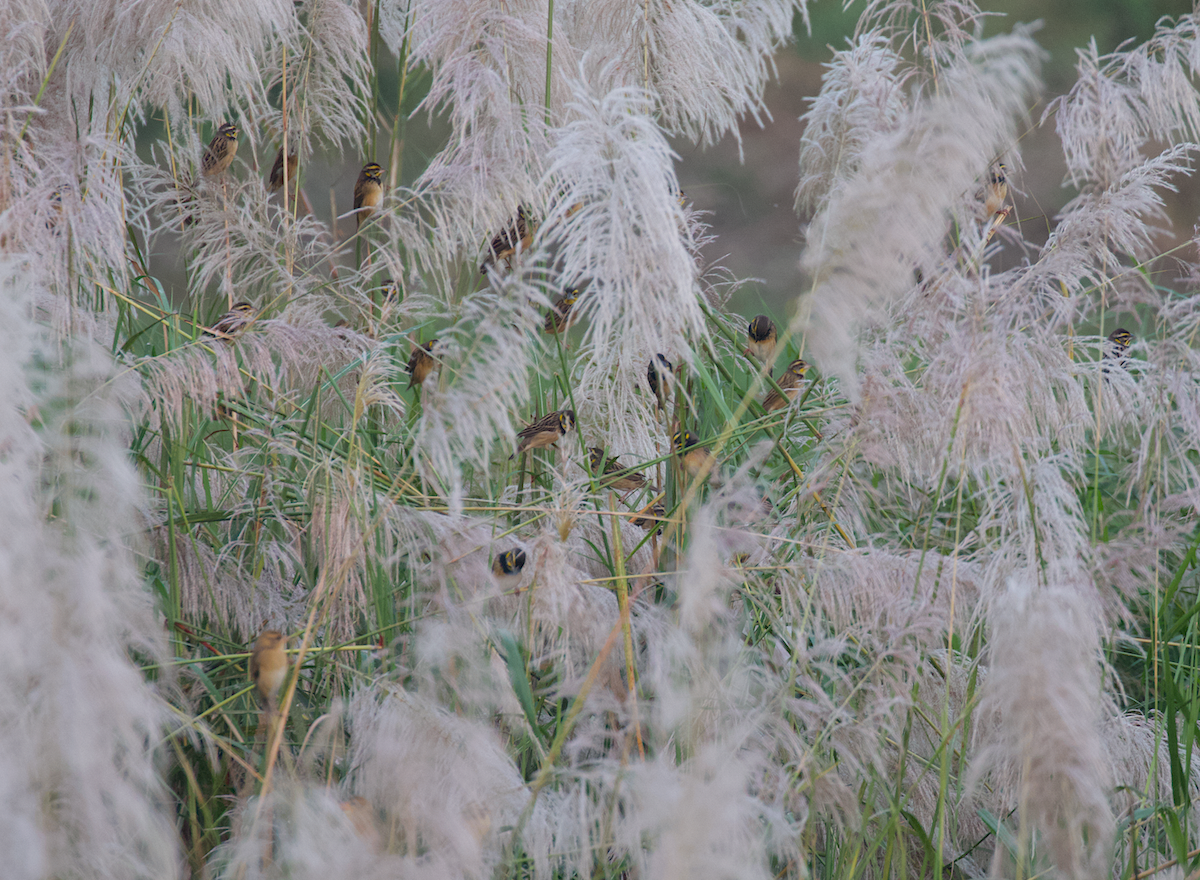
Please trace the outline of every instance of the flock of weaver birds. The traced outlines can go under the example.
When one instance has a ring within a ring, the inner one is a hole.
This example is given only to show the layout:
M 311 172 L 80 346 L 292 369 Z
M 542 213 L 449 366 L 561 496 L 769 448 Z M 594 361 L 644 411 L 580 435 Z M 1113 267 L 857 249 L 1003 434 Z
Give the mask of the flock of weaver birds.
M 286 637 L 278 630 L 263 630 L 252 647 L 248 672 L 267 708 L 268 715 L 273 715 L 278 706 L 278 695 L 287 674 Z M 575 429 L 576 421 L 573 409 L 562 409 L 537 419 L 518 432 L 518 448 L 512 457 L 552 446 Z M 635 468 L 625 468 L 599 446 L 589 448 L 590 469 L 602 485 L 626 494 L 646 487 L 650 481 Z M 683 472 L 692 480 L 710 473 L 715 463 L 714 455 L 688 430 L 675 431 L 670 444 Z M 777 325 L 766 315 L 758 315 L 748 323 L 746 354 L 769 367 L 774 361 L 777 342 Z M 762 400 L 763 409 L 769 413 L 787 407 L 798 396 L 808 364 L 796 358 Z M 502 590 L 518 586 L 528 557 L 523 549 L 515 548 L 495 555 L 491 571 Z M 661 352 L 649 361 L 646 373 L 648 387 L 661 408 L 665 406 L 674 374 L 673 365 Z M 206 332 L 226 339 L 237 337 L 253 319 L 253 308 L 247 303 L 238 303 Z M 434 367 L 433 340 L 423 346 L 415 346 L 409 363 L 410 387 L 422 384 Z M 648 531 L 658 529 L 666 514 L 665 506 L 657 499 L 631 519 L 632 524 Z M 547 317 L 547 326 L 561 327 L 555 319 L 563 299 Z M 579 290 L 571 288 L 564 297 L 575 297 Z
M 519 206 L 512 220 L 492 238 L 480 270 L 482 275 L 502 261 L 511 265 L 512 258 L 530 246 L 539 225 L 525 206 Z M 575 428 L 575 413 L 567 408 L 534 420 L 519 432 L 516 455 L 552 445 Z M 229 170 L 237 151 L 239 130 L 235 123 L 222 123 L 201 158 L 201 175 L 210 179 Z M 383 196 L 383 169 L 377 162 L 368 162 L 362 169 L 354 187 L 353 208 L 359 227 L 380 206 Z M 746 353 L 770 368 L 774 361 L 778 329 L 770 318 L 760 314 L 749 323 Z M 784 408 L 796 397 L 808 366 L 800 358 L 791 363 L 761 402 L 767 413 Z M 205 334 L 231 340 L 243 332 L 256 320 L 256 310 L 250 302 L 240 301 L 205 330 Z M 644 475 L 622 469 L 616 459 L 606 458 L 602 449 L 591 449 L 593 469 L 618 490 L 629 491 L 646 485 Z M 690 431 L 676 431 L 671 442 L 690 478 L 710 468 L 708 452 Z M 421 388 L 436 366 L 435 349 L 437 338 L 413 346 L 407 365 L 409 388 Z M 572 311 L 581 293 L 581 287 L 568 287 L 546 313 L 543 330 L 555 335 L 569 329 L 573 322 Z M 266 181 L 268 191 L 275 192 L 294 179 L 299 166 L 297 154 L 280 147 Z M 646 374 L 650 391 L 662 407 L 669 390 L 673 366 L 663 354 L 657 354 L 649 363 Z M 384 301 L 398 297 L 398 286 L 390 279 L 384 283 Z M 653 519 L 634 521 L 650 529 Z
M 266 707 L 267 717 L 274 718 L 278 708 L 278 696 L 288 670 L 286 637 L 278 630 L 263 630 L 252 647 L 249 668 L 251 678 Z M 565 408 L 537 419 L 518 432 L 518 445 L 514 456 L 552 446 L 576 428 L 575 412 Z M 601 447 L 589 448 L 590 469 L 602 485 L 626 494 L 648 486 L 647 476 L 633 468 L 625 468 Z M 688 430 L 675 431 L 671 444 L 683 472 L 693 479 L 709 474 L 715 463 L 714 455 Z M 750 321 L 747 331 L 748 343 L 744 353 L 768 367 L 774 362 L 778 331 L 772 319 L 760 314 Z M 802 359 L 793 360 L 762 401 L 765 412 L 773 412 L 789 405 L 798 395 L 808 365 Z M 519 584 L 527 559 L 525 551 L 518 547 L 496 554 L 491 571 L 501 589 L 513 589 Z M 661 407 L 665 407 L 675 373 L 672 364 L 661 352 L 649 361 L 646 373 L 647 385 Z M 239 334 L 253 318 L 253 308 L 241 302 L 214 324 L 209 334 L 231 339 Z M 415 346 L 409 363 L 410 385 L 421 385 L 433 369 L 432 341 L 422 346 Z M 632 518 L 631 523 L 648 531 L 658 529 L 666 513 L 664 505 L 657 499 Z M 547 326 L 559 330 L 562 299 L 547 317 Z M 578 289 L 570 289 L 563 299 L 577 297 Z
M 777 381 L 769 370 L 775 359 L 778 329 L 769 317 L 759 314 L 748 323 L 746 355 L 762 362 L 772 385 L 761 404 L 767 414 L 785 408 L 796 399 L 808 367 L 804 360 L 794 359 Z M 286 637 L 275 629 L 261 632 L 251 650 L 250 676 L 271 714 L 287 672 Z M 510 264 L 513 257 L 530 246 L 538 225 L 525 206 L 519 206 L 513 219 L 491 240 L 480 274 L 503 261 Z M 565 408 L 536 419 L 519 431 L 516 455 L 552 446 L 576 428 L 575 412 Z M 605 486 L 627 493 L 646 487 L 647 477 L 635 469 L 625 468 L 600 447 L 589 448 L 591 470 Z M 984 183 L 984 215 L 987 219 L 986 238 L 990 239 L 1009 214 L 1007 172 L 1003 163 L 994 164 Z M 370 161 L 362 169 L 354 187 L 353 206 L 358 228 L 379 207 L 383 198 L 383 167 Z M 689 430 L 676 430 L 671 439 L 671 450 L 690 479 L 695 479 L 713 470 L 713 455 Z M 226 172 L 237 152 L 238 128 L 234 123 L 222 124 L 202 155 L 201 175 L 211 178 Z M 204 332 L 223 339 L 234 339 L 254 321 L 257 313 L 250 302 L 238 302 Z M 435 338 L 414 347 L 407 365 L 409 388 L 421 388 L 436 366 Z M 558 334 L 572 326 L 572 311 L 581 293 L 580 287 L 568 287 L 545 315 L 544 332 Z M 651 358 L 646 371 L 647 385 L 662 409 L 675 374 L 672 363 L 661 353 Z M 491 571 L 502 587 L 519 583 L 526 561 L 525 550 L 515 548 L 496 555 Z M 280 147 L 267 179 L 267 189 L 274 193 L 296 177 L 299 156 Z M 1105 380 L 1113 365 L 1123 366 L 1134 335 L 1120 327 L 1108 336 L 1103 352 Z M 656 500 L 631 521 L 647 531 L 657 528 L 665 514 L 664 506 Z M 398 286 L 390 280 L 384 284 L 384 300 L 398 296 Z

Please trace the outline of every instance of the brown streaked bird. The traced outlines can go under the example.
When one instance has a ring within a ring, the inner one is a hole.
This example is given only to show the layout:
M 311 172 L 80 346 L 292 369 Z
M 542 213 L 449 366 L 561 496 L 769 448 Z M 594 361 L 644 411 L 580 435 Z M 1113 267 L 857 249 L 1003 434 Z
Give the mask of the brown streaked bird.
M 689 431 L 679 431 L 672 438 L 672 449 L 679 458 L 681 466 L 691 479 L 695 479 L 703 468 L 708 468 L 708 475 L 711 475 L 713 467 L 709 464 L 715 460 L 713 455 L 707 447 L 700 446 L 697 438 Z
M 647 368 L 647 380 L 649 388 L 656 399 L 660 408 L 665 406 L 665 400 L 670 397 L 673 378 L 673 366 L 670 360 L 663 354 L 657 353 L 650 361 Z
M 267 180 L 267 188 L 269 192 L 274 193 L 283 187 L 285 180 L 285 169 L 283 147 L 281 146 L 278 150 Z M 298 155 L 294 150 L 289 152 L 286 163 L 286 178 L 288 182 L 295 182 L 298 169 Z
M 1134 340 L 1133 334 L 1125 328 L 1118 328 L 1108 335 L 1103 356 L 1108 359 L 1118 359 L 1123 357 Z
M 550 413 L 522 429 L 517 435 L 520 439 L 516 453 L 511 458 L 533 449 L 544 448 L 552 445 L 575 428 L 575 412 L 571 408 Z
M 60 221 L 63 215 L 63 200 L 65 195 L 73 193 L 73 187 L 69 184 L 64 184 L 53 189 L 49 200 L 51 209 L 43 224 L 47 230 L 54 230 Z
M 204 331 L 204 335 L 215 336 L 225 339 L 233 339 L 240 335 L 255 318 L 255 309 L 249 302 L 240 301 L 224 314 L 209 328 Z
M 577 301 L 581 291 L 580 287 L 567 287 L 564 292 L 554 303 L 551 309 L 547 312 L 543 329 L 545 333 L 558 334 L 575 322 L 572 318 L 572 310 Z
M 488 267 L 502 260 L 509 261 L 511 266 L 511 259 L 519 250 L 523 251 L 528 249 L 539 224 L 530 214 L 529 209 L 522 205 L 517 208 L 516 216 L 491 240 L 487 254 L 480 268 L 480 274 L 486 274 Z
M 663 527 L 662 522 L 666 516 L 665 506 L 660 502 L 653 502 L 637 512 L 639 515 L 630 520 L 632 524 L 646 531 L 655 531 L 660 535 Z
M 1126 368 L 1128 360 L 1125 356 L 1134 339 L 1133 334 L 1125 328 L 1119 328 L 1110 333 L 1102 347 L 1102 365 L 1101 370 L 1105 381 L 1107 382 L 1111 367 Z
M 765 411 L 769 413 L 787 406 L 795 399 L 801 386 L 808 365 L 801 358 L 793 361 L 776 382 L 784 393 L 771 389 L 764 399 L 762 404 Z
M 985 201 L 984 205 L 985 217 L 989 220 L 1004 204 L 1008 191 L 1007 169 L 1003 163 L 997 162 L 990 168 L 985 186 Z
M 237 125 L 232 123 L 224 123 L 219 128 L 202 155 L 201 164 L 201 174 L 206 177 L 211 177 L 221 174 L 229 168 L 237 152 L 239 131 Z
M 274 710 L 277 697 L 286 676 L 288 666 L 285 635 L 277 630 L 264 630 L 257 638 L 252 648 L 249 666 L 250 677 L 269 709 Z
M 434 345 L 437 343 L 438 339 L 432 339 L 422 346 L 414 346 L 407 367 L 410 377 L 408 388 L 415 386 L 422 387 L 427 378 L 434 368 L 436 363 L 431 353 Z
M 689 209 L 689 202 L 687 194 L 682 189 L 674 188 L 672 192 L 681 210 L 681 214 L 677 221 L 677 226 L 680 233 L 686 235 L 688 232 L 688 216 L 691 212 Z
M 777 334 L 776 326 L 770 318 L 764 315 L 758 315 L 749 322 L 748 329 L 748 345 L 744 352 L 747 356 L 754 357 L 769 368 L 774 362 Z
M 590 447 L 589 455 L 592 474 L 599 479 L 600 485 L 609 486 L 623 492 L 630 492 L 644 487 L 649 483 L 644 474 L 624 468 L 615 457 L 608 457 L 602 447 Z
M 525 551 L 519 547 L 496 555 L 493 562 L 492 572 L 501 588 L 505 590 L 515 588 L 520 582 L 527 559 Z
M 377 162 L 368 162 L 362 169 L 354 187 L 354 198 L 353 202 L 358 228 L 370 217 L 382 202 L 383 192 L 382 180 L 383 168 Z

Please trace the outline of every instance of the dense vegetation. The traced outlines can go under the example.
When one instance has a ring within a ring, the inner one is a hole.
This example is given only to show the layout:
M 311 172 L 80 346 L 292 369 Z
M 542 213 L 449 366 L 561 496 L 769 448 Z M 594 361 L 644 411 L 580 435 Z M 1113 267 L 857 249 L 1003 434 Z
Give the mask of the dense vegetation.
M 0 468 L 8 486 L 1 546 L 0 847 L 9 877 L 527 877 L 547 878 L 1193 877 L 1199 869 L 1192 758 L 1199 710 L 1196 552 L 1200 542 L 1200 325 L 1191 249 L 1161 248 L 1162 195 L 1189 173 L 1200 130 L 1200 17 L 1161 21 L 1152 40 L 1108 55 L 1081 50 L 1075 86 L 1038 118 L 1041 51 L 1028 28 L 988 36 L 970 2 L 869 2 L 852 40 L 834 54 L 798 145 L 797 214 L 806 219 L 795 310 L 754 320 L 726 309 L 741 281 L 701 258 L 709 227 L 679 186 L 670 141 L 708 145 L 759 113 L 773 55 L 807 13 L 803 0 L 265 0 L 192 4 L 13 0 L 1 7 Z M 1074 196 L 1039 247 L 1023 240 L 1022 136 L 1039 123 L 1057 131 Z M 415 178 L 404 175 L 410 116 L 436 115 L 447 137 Z M 185 288 L 160 268 L 182 253 Z

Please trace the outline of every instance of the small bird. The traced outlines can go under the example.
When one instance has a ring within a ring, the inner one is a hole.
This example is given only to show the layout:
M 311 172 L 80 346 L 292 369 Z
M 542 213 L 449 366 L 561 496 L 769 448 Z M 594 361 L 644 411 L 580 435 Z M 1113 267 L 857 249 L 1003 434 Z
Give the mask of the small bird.
M 394 303 L 400 300 L 399 282 L 391 278 L 386 278 L 381 287 L 384 303 Z
M 520 431 L 517 436 L 521 439 L 514 457 L 532 449 L 544 448 L 554 444 L 561 437 L 575 429 L 575 412 L 571 408 L 553 412 L 535 421 Z
M 650 390 L 657 400 L 660 408 L 665 406 L 665 400 L 670 396 L 673 377 L 673 364 L 664 354 L 658 353 L 650 360 L 647 370 L 647 380 Z
M 410 377 L 408 388 L 415 386 L 422 387 L 434 367 L 436 362 L 431 353 L 434 345 L 437 343 L 438 339 L 432 339 L 422 346 L 414 346 L 407 367 Z
M 768 317 L 764 315 L 758 315 L 749 322 L 748 329 L 748 336 L 749 344 L 743 353 L 755 358 L 765 365 L 769 367 L 773 364 L 777 339 L 777 331 L 774 322 Z
M 201 164 L 201 174 L 206 177 L 211 177 L 221 174 L 229 168 L 237 152 L 239 131 L 237 125 L 230 123 L 224 123 L 219 128 L 202 155 Z
M 249 666 L 250 678 L 270 710 L 275 710 L 275 702 L 286 676 L 288 665 L 286 653 L 286 637 L 278 630 L 264 630 L 257 638 L 252 648 Z
M 268 192 L 274 193 L 283 187 L 285 179 L 285 171 L 283 147 L 281 146 L 278 151 L 272 167 L 268 176 L 267 185 Z M 287 157 L 286 166 L 286 178 L 290 183 L 295 181 L 298 168 L 298 154 L 294 151 L 290 151 Z
M 1111 333 L 1107 338 L 1108 342 L 1105 346 L 1104 357 L 1108 359 L 1119 359 L 1123 357 L 1134 340 L 1133 334 L 1125 328 L 1118 328 Z
M 255 318 L 255 309 L 249 302 L 240 301 L 218 319 L 211 328 L 205 330 L 204 335 L 215 336 L 225 339 L 233 339 L 240 335 Z
M 55 229 L 63 216 L 63 200 L 65 195 L 73 194 L 73 187 L 69 184 L 64 184 L 55 188 L 52 192 L 49 200 L 51 209 L 48 215 L 44 221 L 44 225 L 47 230 L 51 231 Z
M 1118 328 L 1109 335 L 1103 346 L 1102 363 L 1101 371 L 1107 383 L 1110 367 L 1119 367 L 1123 369 L 1127 366 L 1127 359 L 1125 355 L 1134 340 L 1133 334 L 1125 328 Z
M 493 561 L 492 572 L 502 589 L 513 589 L 519 584 L 527 558 L 525 551 L 519 548 L 515 548 L 505 552 L 498 554 Z
M 989 219 L 1003 206 L 1007 196 L 1008 189 L 1007 170 L 1005 164 L 997 162 L 990 168 L 985 188 L 985 217 Z
M 383 195 L 382 179 L 383 169 L 377 162 L 368 162 L 363 168 L 355 184 L 353 205 L 356 215 L 358 227 L 362 225 L 378 207 L 381 203 Z
M 654 502 L 638 511 L 638 515 L 631 520 L 632 524 L 647 531 L 656 531 L 661 535 L 662 529 L 662 521 L 666 516 L 665 506 L 660 502 Z
M 808 365 L 801 358 L 792 362 L 777 382 L 783 393 L 773 389 L 767 394 L 763 401 L 763 408 L 768 413 L 785 407 L 796 398 Z
M 714 455 L 705 447 L 698 445 L 698 439 L 690 431 L 679 431 L 672 437 L 672 447 L 675 453 L 679 457 L 681 465 L 690 478 L 695 479 L 703 468 L 708 468 L 708 474 L 712 474 L 712 467 L 709 463 L 714 461 Z
M 489 246 L 489 251 L 480 268 L 480 274 L 486 274 L 488 267 L 501 260 L 511 261 L 511 257 L 517 253 L 518 249 L 523 251 L 528 249 L 539 225 L 530 215 L 525 206 L 521 205 L 517 210 L 515 218 L 493 237 Z
M 556 301 L 546 315 L 543 332 L 557 334 L 565 328 L 569 329 L 572 322 L 571 317 L 571 312 L 578 298 L 581 291 L 579 287 L 568 287 Z
M 589 451 L 591 470 L 594 476 L 600 477 L 603 485 L 610 485 L 619 491 L 630 492 L 644 487 L 649 483 L 643 473 L 629 470 L 621 466 L 616 457 L 607 457 L 604 449 L 600 447 L 591 447 Z

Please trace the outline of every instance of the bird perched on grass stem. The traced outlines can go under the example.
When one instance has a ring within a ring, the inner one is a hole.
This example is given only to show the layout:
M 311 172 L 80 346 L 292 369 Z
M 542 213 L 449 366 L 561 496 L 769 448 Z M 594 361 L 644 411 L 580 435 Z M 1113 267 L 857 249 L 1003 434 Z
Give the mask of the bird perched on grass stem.
M 249 666 L 250 677 L 270 711 L 275 711 L 277 698 L 287 673 L 286 638 L 279 630 L 264 630 L 257 638 L 252 648 Z
M 744 352 L 747 356 L 753 357 L 769 367 L 773 364 L 777 339 L 777 331 L 774 322 L 768 317 L 764 315 L 758 315 L 749 322 L 748 329 L 748 345 Z
M 357 223 L 359 228 L 381 204 L 383 193 L 382 181 L 383 169 L 377 162 L 370 162 L 363 166 L 354 188 L 354 197 L 353 206 L 356 213 Z
M 795 399 L 801 386 L 807 367 L 807 363 L 800 358 L 792 362 L 777 382 L 783 394 L 773 388 L 764 399 L 762 404 L 765 411 L 769 413 L 785 407 Z
M 416 387 L 422 387 L 427 378 L 434 368 L 436 363 L 431 353 L 438 339 L 431 339 L 422 346 L 414 346 L 407 367 L 410 377 L 408 388 Z
M 535 421 L 518 432 L 519 444 L 514 457 L 532 449 L 544 448 L 554 444 L 560 438 L 571 432 L 575 427 L 575 413 L 571 408 L 553 412 Z
M 996 162 L 990 169 L 985 187 L 985 199 L 984 203 L 985 217 L 990 220 L 997 211 L 1004 205 L 1008 191 L 1007 169 L 1003 163 Z
M 638 511 L 638 515 L 631 520 L 632 524 L 646 531 L 662 532 L 662 522 L 666 516 L 666 511 L 664 506 L 661 502 L 655 501 Z
M 204 335 L 216 336 L 226 340 L 237 338 L 255 318 L 255 309 L 249 302 L 240 301 L 224 314 L 208 329 L 204 331 Z
M 480 274 L 486 274 L 488 267 L 504 259 L 511 265 L 511 259 L 519 250 L 523 251 L 529 248 L 538 227 L 537 221 L 532 218 L 528 209 L 522 204 L 517 210 L 515 217 L 498 233 L 491 240 L 487 254 L 480 268 Z
M 707 447 L 700 446 L 697 438 L 690 431 L 679 431 L 672 437 L 672 447 L 679 460 L 681 466 L 691 479 L 695 479 L 703 469 L 707 469 L 708 476 L 712 474 L 712 464 L 715 460 L 713 455 Z
M 1107 383 L 1110 368 L 1125 368 L 1127 364 L 1126 353 L 1134 340 L 1132 333 L 1124 328 L 1118 328 L 1109 335 L 1103 346 L 1102 363 L 1102 374 Z
M 515 588 L 520 582 L 527 559 L 525 551 L 519 548 L 515 548 L 505 552 L 498 554 L 493 561 L 492 572 L 501 588 L 506 590 Z
M 1117 328 L 1107 338 L 1107 343 L 1104 347 L 1103 358 L 1114 360 L 1123 358 L 1134 340 L 1132 333 L 1124 328 Z
M 567 287 L 564 292 L 554 303 L 545 316 L 544 332 L 556 334 L 562 332 L 564 328 L 568 329 L 573 322 L 571 314 L 572 310 L 578 299 L 580 292 L 580 287 Z
M 206 177 L 211 177 L 221 174 L 229 168 L 237 152 L 239 131 L 237 125 L 232 123 L 224 123 L 219 128 L 202 155 L 201 164 L 201 174 Z
M 44 221 L 44 226 L 47 231 L 52 231 L 57 227 L 63 216 L 63 200 L 66 195 L 73 194 L 74 188 L 69 184 L 64 184 L 55 188 L 51 193 L 49 199 L 50 210 Z
M 615 457 L 607 457 L 604 449 L 600 447 L 590 447 L 589 452 L 591 471 L 601 485 L 610 486 L 621 492 L 630 492 L 645 487 L 648 483 L 647 478 L 641 473 L 624 468 Z
M 647 366 L 647 380 L 649 388 L 656 399 L 660 408 L 665 407 L 665 402 L 670 395 L 673 376 L 673 365 L 664 354 L 656 353 Z
M 219 128 L 202 154 L 200 172 L 202 177 L 209 178 L 219 176 L 229 168 L 236 154 L 238 145 L 238 127 L 232 123 L 224 123 Z M 181 210 L 191 210 L 196 200 L 195 193 L 191 192 L 182 197 L 179 202 Z M 189 213 L 182 219 L 182 227 L 186 229 L 194 224 L 197 219 L 196 215 Z
M 283 149 L 282 145 L 278 151 L 267 180 L 267 188 L 269 192 L 274 193 L 283 187 L 285 180 L 285 166 Z M 289 152 L 286 161 L 286 179 L 290 182 L 295 182 L 298 169 L 298 155 L 294 150 Z

